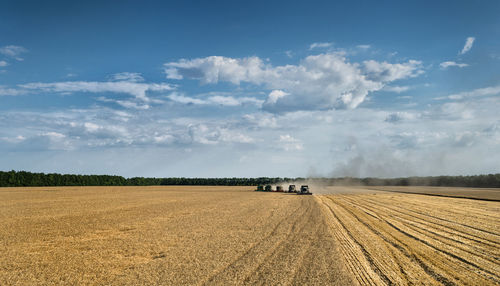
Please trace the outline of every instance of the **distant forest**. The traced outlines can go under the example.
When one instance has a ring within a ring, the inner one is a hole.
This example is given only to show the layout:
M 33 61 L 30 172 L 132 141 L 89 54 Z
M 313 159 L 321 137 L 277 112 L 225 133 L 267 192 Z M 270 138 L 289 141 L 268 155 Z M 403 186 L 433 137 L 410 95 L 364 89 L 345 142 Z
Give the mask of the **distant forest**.
M 0 171 L 0 187 L 45 186 L 139 186 L 162 185 L 201 185 L 224 186 L 255 186 L 259 185 L 285 183 L 296 181 L 306 181 L 319 184 L 328 185 L 358 185 L 379 186 L 383 185 L 396 186 L 442 186 L 465 187 L 500 188 L 500 174 L 477 175 L 471 176 L 444 176 L 422 177 L 392 178 L 385 179 L 381 178 L 352 178 L 348 177 L 340 178 L 271 178 L 267 177 L 251 178 L 178 178 L 174 177 L 166 178 L 147 178 L 141 177 L 125 178 L 121 176 L 99 175 L 80 175 L 51 173 L 47 174 L 43 173 L 35 173 L 23 171 L 10 171 L 6 172 Z

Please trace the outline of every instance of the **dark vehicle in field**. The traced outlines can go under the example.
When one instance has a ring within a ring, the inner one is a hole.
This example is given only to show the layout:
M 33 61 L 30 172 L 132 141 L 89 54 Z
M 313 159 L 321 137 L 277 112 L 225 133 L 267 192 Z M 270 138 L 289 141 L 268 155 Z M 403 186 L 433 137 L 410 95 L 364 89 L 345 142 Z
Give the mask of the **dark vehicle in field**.
M 276 186 L 276 192 L 284 192 L 283 187 L 279 185 L 280 186 Z
M 289 185 L 288 192 L 289 193 L 295 193 L 296 191 L 296 186 L 294 185 Z
M 270 192 L 272 191 L 272 186 L 271 185 L 266 185 L 265 188 L 265 190 L 263 191 Z
M 309 189 L 308 185 L 302 185 L 299 192 L 296 194 L 301 195 L 312 195 L 312 194 Z

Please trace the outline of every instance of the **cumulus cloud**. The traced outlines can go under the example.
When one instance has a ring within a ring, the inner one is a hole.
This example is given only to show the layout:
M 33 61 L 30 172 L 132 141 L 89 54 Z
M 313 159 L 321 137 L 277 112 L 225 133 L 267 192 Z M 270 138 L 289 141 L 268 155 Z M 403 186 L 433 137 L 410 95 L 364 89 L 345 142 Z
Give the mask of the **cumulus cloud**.
M 466 53 L 471 50 L 472 47 L 475 40 L 475 37 L 468 37 L 466 40 L 465 44 L 463 48 L 460 52 L 459 54 L 462 55 Z
M 298 65 L 273 66 L 256 57 L 240 58 L 230 58 L 218 56 L 213 56 L 189 60 L 185 59 L 175 62 L 165 63 L 165 72 L 168 79 L 196 79 L 206 84 L 214 84 L 220 82 L 228 82 L 238 85 L 243 82 L 259 85 L 271 91 L 268 98 L 262 107 L 266 110 L 277 111 L 310 110 L 340 108 L 355 108 L 365 100 L 368 93 L 382 89 L 388 83 L 401 79 L 415 77 L 423 73 L 421 62 L 416 60 L 400 63 L 379 62 L 372 60 L 361 63 L 351 63 L 342 53 L 327 53 L 305 57 Z
M 327 48 L 332 46 L 332 43 L 326 42 L 314 42 L 316 43 L 312 43 L 309 47 L 309 51 L 310 50 L 321 48 Z
M 12 45 L 10 45 L 6 46 L 0 47 L 0 54 L 13 58 L 19 61 L 21 61 L 24 59 L 18 56 L 21 55 L 21 54 L 27 52 L 27 48 L 26 50 L 24 47 Z
M 275 104 L 278 100 L 279 99 L 288 95 L 290 94 L 280 90 L 273 90 L 273 92 L 272 90 L 268 96 L 268 100 L 267 98 L 266 103 L 271 104 Z
M 442 69 L 447 69 L 449 67 L 457 67 L 461 68 L 469 66 L 467 65 L 469 64 L 461 63 L 457 63 L 453 61 L 447 61 L 440 63 L 441 70 Z
M 1 62 L 0 60 L 0 67 L 4 67 L 8 65 L 8 63 L 7 62 L 2 60 Z

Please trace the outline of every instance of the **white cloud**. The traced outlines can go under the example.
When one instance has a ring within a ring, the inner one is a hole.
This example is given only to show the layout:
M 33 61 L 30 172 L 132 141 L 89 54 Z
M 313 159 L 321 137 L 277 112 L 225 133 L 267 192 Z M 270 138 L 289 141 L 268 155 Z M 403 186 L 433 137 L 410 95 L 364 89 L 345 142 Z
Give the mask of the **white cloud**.
M 144 81 L 144 79 L 140 73 L 128 72 L 121 72 L 123 73 L 118 73 L 111 75 L 111 79 L 115 81 L 123 81 L 136 82 L 140 82 Z
M 166 97 L 172 101 L 184 104 L 205 105 L 235 106 L 240 106 L 246 104 L 250 104 L 255 105 L 260 107 L 263 103 L 263 101 L 256 98 L 250 97 L 239 97 L 216 95 L 210 96 L 203 99 L 201 98 L 197 98 L 189 97 L 181 94 L 174 92 Z
M 297 65 L 273 66 L 256 57 L 236 59 L 218 56 L 213 56 L 189 60 L 183 59 L 177 62 L 165 63 L 165 71 L 168 78 L 175 79 L 182 78 L 197 79 L 206 84 L 214 84 L 220 82 L 230 82 L 237 85 L 243 82 L 264 86 L 264 88 L 271 90 L 270 96 L 263 106 L 265 110 L 278 111 L 309 110 L 339 108 L 355 108 L 365 100 L 369 92 L 380 90 L 388 83 L 400 79 L 415 77 L 423 73 L 421 61 L 410 60 L 407 62 L 394 64 L 386 62 L 366 61 L 361 64 L 349 62 L 343 54 L 337 53 L 327 53 L 308 56 Z M 289 94 L 286 96 L 277 96 L 285 93 Z
M 409 86 L 396 86 L 398 85 L 390 86 L 388 85 L 383 88 L 384 91 L 392 92 L 397 93 L 407 92 L 406 91 L 410 90 L 411 87 Z
M 293 52 L 291 50 L 287 50 L 286 52 L 285 50 L 285 54 L 288 58 L 292 58 L 293 56 Z
M 268 96 L 268 98 L 266 101 L 267 104 L 275 104 L 278 100 L 279 99 L 284 97 L 290 94 L 281 90 L 273 90 L 273 92 L 272 90 Z
M 102 96 L 97 98 L 95 98 L 99 101 L 104 102 L 108 102 L 115 103 L 123 107 L 128 108 L 136 109 L 141 110 L 145 110 L 150 108 L 150 105 L 136 102 L 129 100 L 122 100 L 118 99 L 108 98 Z
M 38 92 L 74 93 L 75 92 L 104 93 L 108 92 L 113 93 L 122 93 L 131 95 L 145 102 L 149 102 L 150 98 L 147 96 L 147 92 L 169 91 L 175 89 L 171 86 L 164 83 L 141 83 L 125 81 L 111 82 L 97 82 L 75 81 L 69 81 L 66 82 L 42 83 L 38 82 L 19 85 L 22 89 Z
M 362 45 L 358 45 L 356 46 L 358 49 L 367 50 L 371 48 L 371 46 L 366 44 Z
M 472 47 L 475 40 L 475 37 L 468 37 L 466 40 L 465 44 L 462 50 L 458 53 L 462 55 L 468 52 Z
M 406 63 L 402 63 L 393 64 L 386 62 L 378 62 L 373 60 L 363 61 L 365 68 L 365 73 L 368 78 L 375 81 L 388 82 L 394 81 L 399 79 L 406 78 L 415 77 L 423 73 L 423 69 L 421 71 L 422 61 L 410 60 Z
M 460 100 L 466 98 L 474 97 L 487 96 L 491 96 L 495 95 L 500 94 L 500 85 L 498 86 L 488 87 L 484 88 L 480 88 L 470 91 L 462 92 L 454 94 L 452 94 L 446 97 L 447 98 L 453 100 Z M 437 98 L 440 99 L 444 99 L 442 98 Z
M 225 142 L 226 143 L 250 143 L 254 142 L 254 139 L 237 131 L 222 127 L 218 126 L 212 126 L 205 124 L 197 124 L 188 126 L 190 136 L 193 142 L 198 143 L 212 145 Z
M 0 67 L 4 67 L 8 65 L 8 63 L 7 62 L 2 60 L 1 62 L 0 60 Z
M 461 68 L 469 66 L 467 65 L 469 64 L 461 63 L 457 63 L 453 61 L 447 61 L 440 63 L 440 65 L 441 69 L 445 69 L 449 67 L 457 67 Z
M 388 115 L 385 120 L 386 122 L 397 123 L 402 121 L 413 120 L 419 117 L 419 115 L 414 113 L 406 112 L 395 112 Z
M 0 47 L 0 54 L 13 58 L 19 61 L 21 61 L 24 59 L 18 56 L 21 54 L 27 52 L 27 48 L 26 50 L 24 47 L 12 45 L 7 45 L 9 46 Z
M 327 48 L 332 46 L 332 43 L 326 42 L 314 42 L 316 43 L 312 43 L 309 47 L 309 51 L 310 50 L 321 48 Z
M 12 88 L 8 88 L 4 86 L 0 85 L 0 96 L 15 96 L 27 94 L 28 92 L 27 90 Z
M 280 145 L 279 146 L 286 151 L 294 151 L 303 150 L 303 143 L 299 140 L 295 138 L 288 134 L 284 135 L 280 135 L 279 138 Z

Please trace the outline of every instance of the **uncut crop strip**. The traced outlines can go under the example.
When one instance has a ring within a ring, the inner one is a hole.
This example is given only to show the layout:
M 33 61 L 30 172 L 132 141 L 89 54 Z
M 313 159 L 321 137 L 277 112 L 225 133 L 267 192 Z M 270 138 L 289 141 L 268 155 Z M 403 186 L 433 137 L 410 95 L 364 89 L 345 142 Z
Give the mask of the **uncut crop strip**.
M 500 225 L 498 214 L 499 203 L 493 202 L 481 202 L 470 200 L 429 197 L 418 195 L 396 194 L 371 194 L 369 195 L 334 195 L 317 197 L 326 215 L 332 219 L 331 228 L 337 239 L 342 242 L 341 250 L 351 271 L 360 283 L 366 285 L 382 284 L 390 285 L 394 284 L 461 285 L 491 285 L 500 284 L 500 235 L 497 230 Z M 368 272 L 372 278 L 365 277 Z M 351 244 L 358 247 L 346 247 Z

